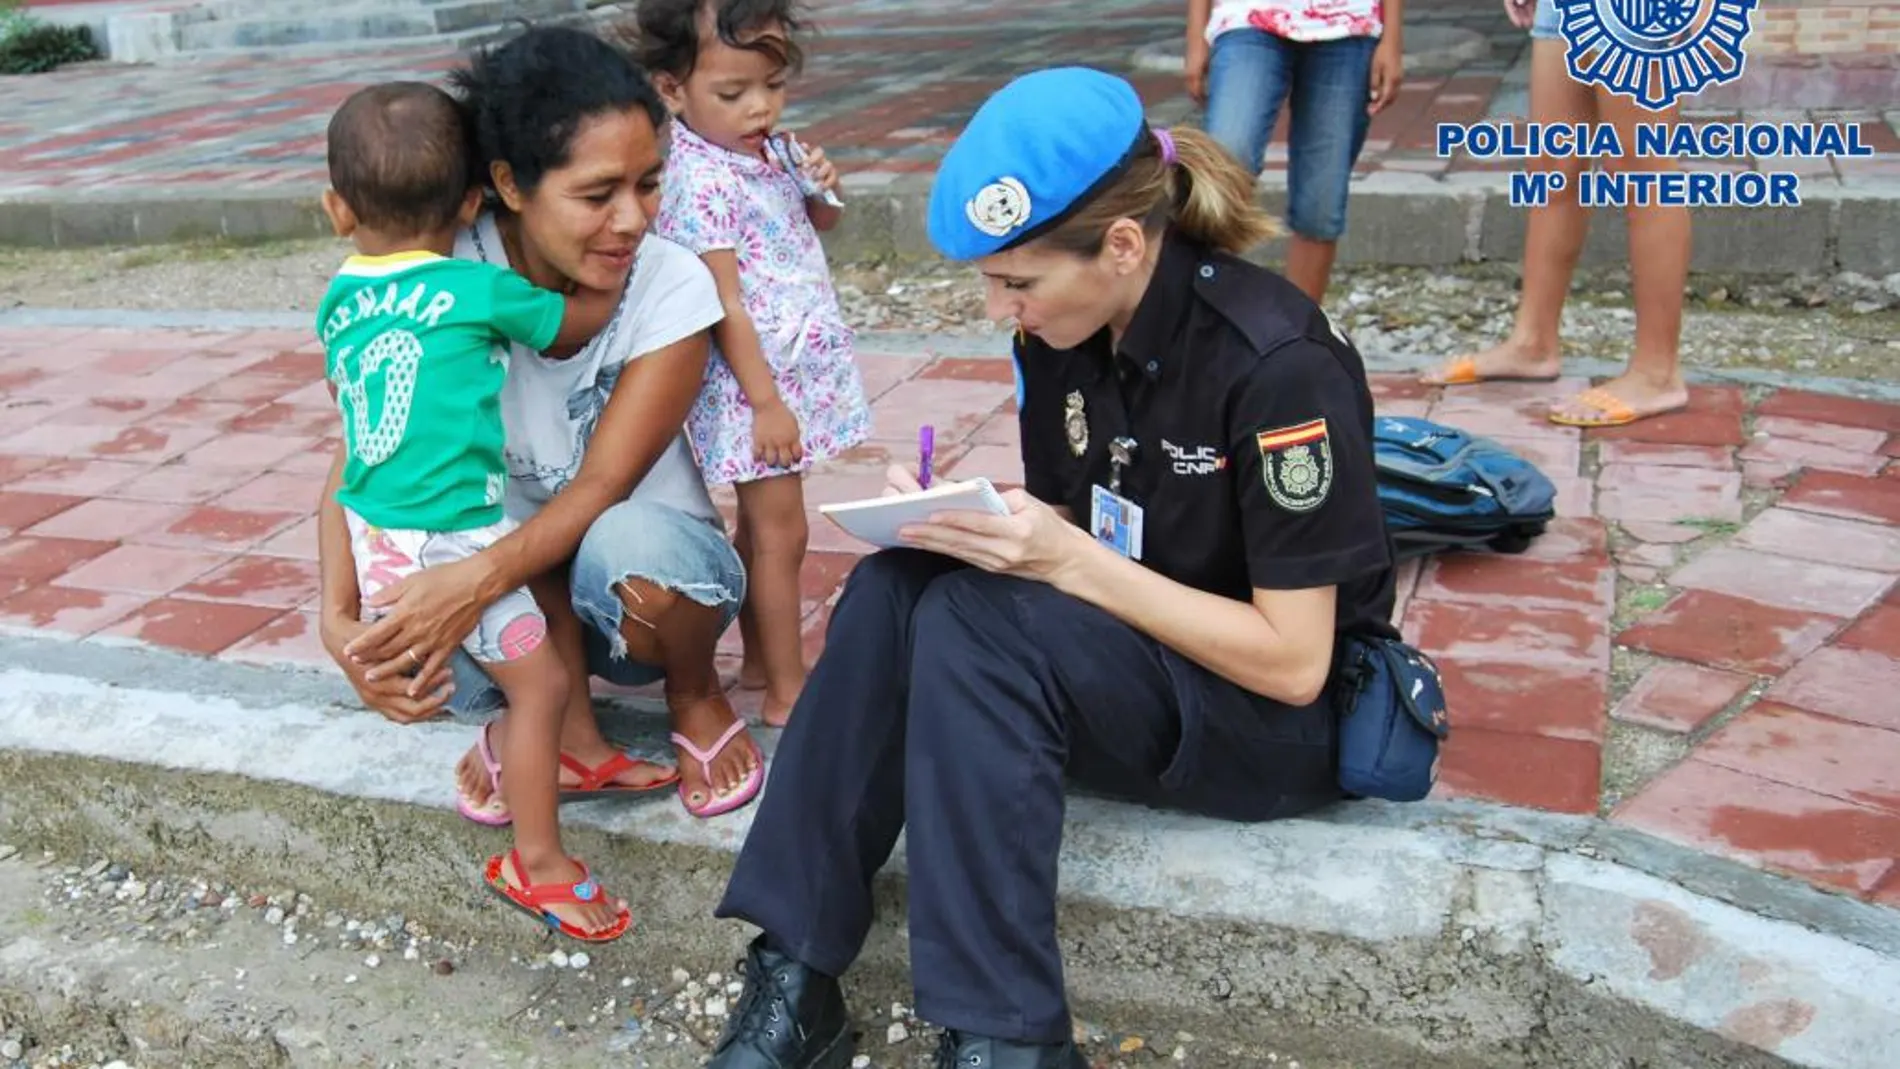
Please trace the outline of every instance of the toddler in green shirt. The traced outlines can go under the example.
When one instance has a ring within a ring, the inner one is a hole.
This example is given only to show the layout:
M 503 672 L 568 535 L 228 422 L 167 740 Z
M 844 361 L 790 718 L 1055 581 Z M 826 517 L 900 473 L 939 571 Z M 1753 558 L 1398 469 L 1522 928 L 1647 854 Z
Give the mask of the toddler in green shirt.
M 456 101 L 434 85 L 399 81 L 357 91 L 334 114 L 327 133 L 330 180 L 322 202 L 336 232 L 356 247 L 330 284 L 316 315 L 329 381 L 343 420 L 336 496 L 348 524 L 359 603 L 425 568 L 474 556 L 517 526 L 504 515 L 504 425 L 500 404 L 511 340 L 539 350 L 582 343 L 606 326 L 620 295 L 594 292 L 566 296 L 537 287 L 505 267 L 452 257 L 455 238 L 480 209 L 481 189 L 471 181 L 466 125 Z M 507 695 L 500 755 L 505 815 L 462 808 L 465 816 L 485 824 L 514 824 L 515 850 L 489 860 L 485 877 L 491 889 L 552 927 L 579 940 L 608 941 L 626 932 L 631 917 L 562 846 L 557 817 L 561 723 L 571 703 L 588 704 L 587 688 L 575 684 L 568 665 L 584 663 L 580 626 L 562 583 L 551 581 L 509 593 L 490 606 L 462 645 Z M 481 734 L 484 760 L 495 765 L 490 723 Z

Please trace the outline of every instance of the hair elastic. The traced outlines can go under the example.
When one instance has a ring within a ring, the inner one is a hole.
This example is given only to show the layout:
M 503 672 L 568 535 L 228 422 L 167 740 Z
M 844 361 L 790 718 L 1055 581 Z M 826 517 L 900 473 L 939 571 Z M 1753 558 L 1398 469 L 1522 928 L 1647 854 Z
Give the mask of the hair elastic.
M 1173 166 L 1176 161 L 1176 149 L 1174 139 L 1166 129 L 1155 127 L 1152 132 L 1160 147 L 1161 157 L 1165 165 Z

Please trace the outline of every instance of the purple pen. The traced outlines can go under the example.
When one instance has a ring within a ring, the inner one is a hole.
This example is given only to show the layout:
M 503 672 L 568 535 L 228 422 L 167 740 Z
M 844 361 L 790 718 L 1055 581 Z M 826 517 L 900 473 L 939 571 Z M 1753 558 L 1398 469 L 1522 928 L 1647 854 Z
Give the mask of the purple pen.
M 919 452 L 920 456 L 918 474 L 920 488 L 929 489 L 932 478 L 932 464 L 934 449 L 934 428 L 927 424 L 921 426 L 919 432 Z

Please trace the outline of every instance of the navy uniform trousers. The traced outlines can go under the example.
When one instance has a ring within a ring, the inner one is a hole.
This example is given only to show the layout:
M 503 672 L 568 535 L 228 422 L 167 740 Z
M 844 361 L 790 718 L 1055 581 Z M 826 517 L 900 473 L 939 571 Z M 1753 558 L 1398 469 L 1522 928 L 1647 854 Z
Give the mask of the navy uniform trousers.
M 1290 816 L 1337 799 L 1333 722 L 1323 704 L 1299 709 L 1249 695 L 1094 607 L 1037 582 L 993 575 L 934 554 L 902 549 L 879 552 L 858 564 L 835 607 L 823 656 L 814 667 L 772 763 L 769 783 L 717 914 L 762 927 L 781 951 L 828 975 L 841 976 L 858 954 L 872 921 L 871 881 L 906 828 L 911 960 L 918 1015 L 945 1028 L 1018 1042 L 1059 1043 L 1071 1033 L 1056 932 L 1056 871 L 1063 823 L 1065 775 L 1088 789 L 1133 801 L 1241 821 Z

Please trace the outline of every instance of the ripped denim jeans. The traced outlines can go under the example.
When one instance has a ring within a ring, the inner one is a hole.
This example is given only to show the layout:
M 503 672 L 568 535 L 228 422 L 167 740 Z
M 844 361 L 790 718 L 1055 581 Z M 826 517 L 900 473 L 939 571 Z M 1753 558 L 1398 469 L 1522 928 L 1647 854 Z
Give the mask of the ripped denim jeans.
M 571 569 L 572 606 L 583 625 L 589 674 L 622 686 L 642 686 L 664 678 L 663 668 L 626 659 L 620 630 L 624 609 L 614 588 L 625 579 L 643 579 L 722 612 L 722 632 L 737 616 L 746 591 L 746 573 L 735 549 L 718 526 L 669 506 L 630 499 L 611 507 L 597 518 L 584 537 Z M 449 701 L 449 710 L 458 720 L 483 721 L 503 707 L 504 693 L 465 651 L 458 651 L 451 662 L 455 690 Z

